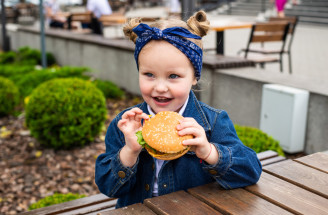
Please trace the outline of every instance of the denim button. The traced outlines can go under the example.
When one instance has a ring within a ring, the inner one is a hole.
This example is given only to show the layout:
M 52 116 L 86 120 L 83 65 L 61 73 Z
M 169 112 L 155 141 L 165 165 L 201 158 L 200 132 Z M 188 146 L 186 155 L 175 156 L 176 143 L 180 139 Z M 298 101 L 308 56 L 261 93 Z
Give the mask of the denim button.
M 167 184 L 163 184 L 163 187 L 166 188 L 167 188 Z
M 145 190 L 148 191 L 149 191 L 150 187 L 150 185 L 148 184 L 145 185 Z
M 216 175 L 218 172 L 215 170 L 209 170 L 209 173 L 212 175 Z
M 123 179 L 123 177 L 124 179 L 126 175 L 124 171 L 119 171 L 118 174 L 119 177 Z

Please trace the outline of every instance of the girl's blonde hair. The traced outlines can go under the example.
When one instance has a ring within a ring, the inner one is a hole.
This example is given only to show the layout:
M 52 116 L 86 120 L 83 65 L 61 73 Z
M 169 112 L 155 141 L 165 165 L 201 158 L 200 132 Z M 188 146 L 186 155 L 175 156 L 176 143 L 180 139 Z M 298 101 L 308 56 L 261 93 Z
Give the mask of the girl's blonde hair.
M 203 11 L 198 11 L 185 22 L 181 20 L 176 19 L 164 20 L 160 20 L 151 24 L 148 25 L 151 27 L 155 27 L 160 29 L 163 30 L 167 28 L 174 27 L 182 27 L 188 30 L 192 33 L 201 37 L 205 36 L 208 32 L 210 27 L 210 23 L 205 12 Z M 136 42 L 137 36 L 132 30 L 132 29 L 136 27 L 141 23 L 141 19 L 139 18 L 133 18 L 135 19 L 131 19 L 123 28 L 123 31 L 126 37 L 128 37 L 131 41 Z M 194 43 L 200 47 L 201 48 L 203 48 L 202 40 L 200 40 L 189 38 L 184 38 Z

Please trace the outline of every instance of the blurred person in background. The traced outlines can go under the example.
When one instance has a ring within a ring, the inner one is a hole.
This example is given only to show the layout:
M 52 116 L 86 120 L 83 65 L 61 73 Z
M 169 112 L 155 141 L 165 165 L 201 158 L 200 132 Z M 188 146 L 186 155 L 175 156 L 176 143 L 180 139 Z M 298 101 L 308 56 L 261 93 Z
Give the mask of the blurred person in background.
M 108 15 L 112 14 L 112 11 L 111 6 L 110 6 L 108 1 L 106 0 L 88 0 L 87 3 L 87 10 L 93 13 L 94 18 L 93 19 L 91 24 L 91 28 L 95 34 L 101 34 L 102 32 L 101 28 L 101 24 L 98 19 L 103 15 Z
M 169 8 L 171 13 L 179 13 L 181 9 L 180 6 L 181 8 L 179 0 L 170 0 L 170 5 L 169 5 L 170 7 Z
M 67 26 L 67 19 L 65 15 L 60 9 L 60 7 L 57 1 L 58 0 L 46 0 L 44 4 L 46 20 L 47 25 L 54 28 L 66 28 Z

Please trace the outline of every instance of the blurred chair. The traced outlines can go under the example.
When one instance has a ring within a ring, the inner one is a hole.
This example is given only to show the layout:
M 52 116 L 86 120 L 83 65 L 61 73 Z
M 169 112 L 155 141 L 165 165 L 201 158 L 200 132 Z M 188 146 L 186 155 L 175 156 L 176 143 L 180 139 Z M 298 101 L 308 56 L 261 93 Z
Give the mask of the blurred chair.
M 282 56 L 284 52 L 286 38 L 289 28 L 289 22 L 268 22 L 266 23 L 259 23 L 253 24 L 248 43 L 246 49 L 239 50 L 239 52 L 245 52 L 244 57 L 250 59 L 263 68 L 266 63 L 271 63 L 280 62 L 280 71 L 283 72 L 283 60 Z M 264 48 L 264 44 L 269 42 L 280 42 L 280 49 L 271 50 Z M 248 53 L 256 53 L 264 55 L 260 57 L 254 58 L 248 58 Z M 256 44 L 257 43 L 262 43 L 261 49 L 251 48 L 252 44 Z M 279 57 L 263 57 L 268 55 L 279 55 Z
M 292 73 L 292 64 L 291 51 L 291 47 L 294 36 L 295 31 L 297 23 L 298 23 L 298 17 L 296 16 L 291 16 L 289 17 L 282 17 L 284 18 L 278 17 L 271 17 L 269 18 L 269 22 L 279 22 L 284 21 L 289 22 L 289 28 L 288 35 L 289 35 L 286 42 L 287 42 L 286 48 L 284 51 L 284 53 L 288 55 L 289 63 L 289 72 Z

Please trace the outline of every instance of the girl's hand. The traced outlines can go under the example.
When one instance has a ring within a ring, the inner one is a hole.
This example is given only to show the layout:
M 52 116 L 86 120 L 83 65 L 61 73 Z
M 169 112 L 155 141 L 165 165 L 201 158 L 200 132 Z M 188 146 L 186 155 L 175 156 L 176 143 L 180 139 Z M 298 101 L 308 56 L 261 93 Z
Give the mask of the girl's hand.
M 197 123 L 195 119 L 187 117 L 183 119 L 177 127 L 178 133 L 181 136 L 189 134 L 194 136 L 194 138 L 192 139 L 185 140 L 183 141 L 183 145 L 190 145 L 191 147 L 191 151 L 195 152 L 198 158 L 205 160 L 207 163 L 211 164 L 215 164 L 218 162 L 218 158 L 219 156 L 217 151 L 214 145 L 210 144 L 207 139 L 204 128 Z
M 144 119 L 149 119 L 149 116 L 142 111 L 142 110 L 138 108 L 134 108 L 122 114 L 122 118 L 118 123 L 118 127 L 122 132 L 124 135 L 126 144 L 122 149 L 120 155 L 121 161 L 122 161 L 124 165 L 129 166 L 133 165 L 135 162 L 142 148 L 137 141 L 137 139 L 136 132 L 140 130 L 142 127 L 141 120 Z

